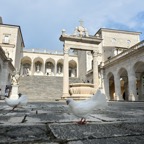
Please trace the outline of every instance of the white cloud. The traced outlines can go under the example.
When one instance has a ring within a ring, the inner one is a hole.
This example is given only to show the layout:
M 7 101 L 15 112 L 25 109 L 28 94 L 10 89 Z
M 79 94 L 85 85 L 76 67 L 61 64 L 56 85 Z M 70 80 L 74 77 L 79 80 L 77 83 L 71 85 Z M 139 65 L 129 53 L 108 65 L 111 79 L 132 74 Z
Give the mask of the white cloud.
M 26 46 L 27 47 L 48 47 L 56 49 L 61 49 L 61 43 L 58 39 L 62 29 L 65 28 L 68 33 L 72 33 L 74 29 L 79 23 L 79 19 L 83 19 L 84 25 L 88 30 L 90 34 L 94 34 L 99 28 L 103 27 L 112 26 L 116 28 L 122 26 L 131 29 L 136 29 L 136 27 L 141 25 L 141 29 L 143 27 L 144 23 L 140 18 L 136 19 L 139 13 L 143 11 L 144 1 L 128 0 L 91 0 L 87 1 L 81 0 L 54 0 L 50 1 L 46 0 L 6 0 L 1 2 L 0 6 L 1 14 L 3 18 L 3 22 L 11 24 L 16 24 L 21 26 Z

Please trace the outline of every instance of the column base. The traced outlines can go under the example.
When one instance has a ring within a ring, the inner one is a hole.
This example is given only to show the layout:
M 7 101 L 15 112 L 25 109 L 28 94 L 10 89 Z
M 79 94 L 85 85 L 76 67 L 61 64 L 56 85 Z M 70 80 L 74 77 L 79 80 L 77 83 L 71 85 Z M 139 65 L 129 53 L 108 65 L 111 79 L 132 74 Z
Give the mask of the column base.
M 12 91 L 10 97 L 12 99 L 18 99 L 19 98 L 18 93 L 18 87 L 20 86 L 16 85 L 13 85 L 12 87 Z
M 130 96 L 129 94 L 129 101 L 138 101 L 138 96 L 134 96 L 132 93 Z
M 66 99 L 70 97 L 71 96 L 67 93 L 64 93 L 61 97 L 61 99 Z

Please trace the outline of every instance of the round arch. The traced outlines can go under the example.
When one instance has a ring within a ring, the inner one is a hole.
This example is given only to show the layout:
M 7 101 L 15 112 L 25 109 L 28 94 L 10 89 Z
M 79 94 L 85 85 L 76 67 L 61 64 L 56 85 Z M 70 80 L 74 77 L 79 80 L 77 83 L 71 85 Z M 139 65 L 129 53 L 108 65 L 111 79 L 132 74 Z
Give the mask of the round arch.
M 33 61 L 33 62 L 34 75 L 43 75 L 44 71 L 43 68 L 44 70 L 44 60 L 40 57 L 36 57 Z
M 119 69 L 118 74 L 120 78 L 120 89 L 123 100 L 128 100 L 128 92 L 129 94 L 128 89 L 128 73 L 126 69 L 126 68 L 123 67 Z
M 109 84 L 109 92 L 110 100 L 115 100 L 115 87 L 114 78 L 114 74 L 111 72 L 110 71 L 107 75 L 107 77 Z
M 57 76 L 63 76 L 63 66 L 64 60 L 63 59 L 59 59 L 57 62 Z
M 45 74 L 48 76 L 54 76 L 55 74 L 54 70 L 55 72 L 55 60 L 51 58 L 48 58 L 45 63 Z
M 77 77 L 77 64 L 75 60 L 70 60 L 69 63 L 69 77 Z
M 21 65 L 20 74 L 23 75 L 31 75 L 31 71 L 32 59 L 30 57 L 26 56 L 22 58 L 21 61 Z
M 138 100 L 144 100 L 144 62 L 143 61 L 139 61 L 135 63 L 133 67 L 134 71 L 135 71 L 136 81 L 136 93 L 138 96 Z
M 32 63 L 32 59 L 30 57 L 26 56 L 21 59 L 21 64 L 26 63 L 30 63 L 31 64 Z

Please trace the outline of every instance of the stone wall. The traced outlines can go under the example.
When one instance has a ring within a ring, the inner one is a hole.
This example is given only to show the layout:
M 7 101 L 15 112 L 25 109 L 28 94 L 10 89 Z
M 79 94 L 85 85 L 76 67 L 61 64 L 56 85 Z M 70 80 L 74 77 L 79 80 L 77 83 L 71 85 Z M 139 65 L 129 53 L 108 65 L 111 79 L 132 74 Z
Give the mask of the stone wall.
M 79 73 L 79 77 L 82 82 L 86 80 L 86 51 L 84 51 L 80 50 L 79 52 L 78 50 L 78 60 L 79 68 L 78 66 Z

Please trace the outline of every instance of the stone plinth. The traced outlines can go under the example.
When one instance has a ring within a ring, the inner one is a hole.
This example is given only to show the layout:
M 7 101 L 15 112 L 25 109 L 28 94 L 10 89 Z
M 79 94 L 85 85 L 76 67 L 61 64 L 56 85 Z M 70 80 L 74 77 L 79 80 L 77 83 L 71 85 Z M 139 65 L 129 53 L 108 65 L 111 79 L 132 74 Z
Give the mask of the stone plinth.
M 70 97 L 76 99 L 85 99 L 89 98 L 94 94 L 96 93 L 96 88 L 94 88 L 94 84 L 88 83 L 74 83 L 70 84 L 70 90 L 69 88 Z
M 10 97 L 12 99 L 18 99 L 18 87 L 20 86 L 16 85 L 12 85 L 12 91 Z

